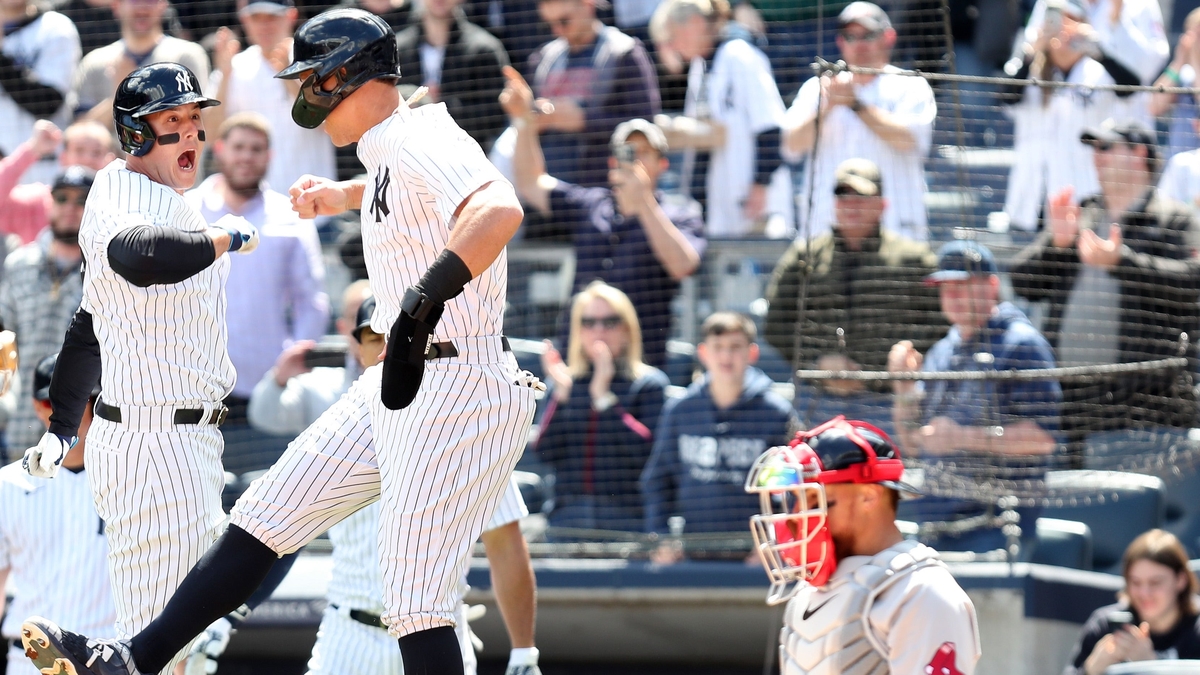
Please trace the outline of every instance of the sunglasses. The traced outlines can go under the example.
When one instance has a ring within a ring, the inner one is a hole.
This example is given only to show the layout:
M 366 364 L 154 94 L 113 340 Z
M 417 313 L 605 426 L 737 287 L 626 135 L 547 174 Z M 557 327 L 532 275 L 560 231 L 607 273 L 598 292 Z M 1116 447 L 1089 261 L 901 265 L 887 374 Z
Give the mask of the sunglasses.
M 840 33 L 841 38 L 846 42 L 850 44 L 861 42 L 868 42 L 878 40 L 884 32 L 880 30 L 875 30 L 864 33 L 860 35 L 858 34 L 844 31 Z
M 63 205 L 71 201 L 69 195 L 60 193 L 53 195 L 53 199 L 56 204 Z M 87 194 L 77 196 L 74 201 L 77 206 L 84 207 L 86 204 Z
M 608 330 L 612 330 L 622 325 L 622 319 L 618 316 L 608 316 L 604 317 L 585 317 L 581 318 L 581 327 L 588 329 L 593 329 L 599 326 Z

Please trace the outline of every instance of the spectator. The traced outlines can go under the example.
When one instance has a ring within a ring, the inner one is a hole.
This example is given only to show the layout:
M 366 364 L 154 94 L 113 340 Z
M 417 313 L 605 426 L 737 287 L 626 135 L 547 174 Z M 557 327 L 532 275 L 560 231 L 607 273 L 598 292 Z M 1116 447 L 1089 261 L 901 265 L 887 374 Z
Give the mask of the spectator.
M 549 173 L 586 187 L 604 186 L 608 171 L 608 142 L 616 126 L 626 120 L 639 117 L 649 120 L 661 111 L 656 72 L 643 45 L 637 40 L 612 27 L 605 26 L 596 19 L 596 0 L 539 0 L 539 14 L 557 37 L 530 57 L 530 70 L 533 89 L 538 98 L 536 125 L 543 135 Z
M 33 0 L 8 0 L 0 4 L 0 19 L 4 24 L 3 38 L 0 45 L 0 121 L 0 156 L 10 155 L 32 136 L 34 122 L 39 119 L 49 119 L 62 129 L 69 119 L 70 109 L 66 103 L 75 71 L 80 59 L 80 38 L 75 26 L 66 16 L 54 11 L 45 11 Z M 50 182 L 57 171 L 52 157 L 39 159 L 23 176 L 26 182 Z
M 812 238 L 829 232 L 834 216 L 832 198 L 835 169 L 844 160 L 857 157 L 871 160 L 880 167 L 888 206 L 882 221 L 884 229 L 917 241 L 928 240 L 923 159 L 930 150 L 933 125 L 937 111 L 932 90 L 923 78 L 903 75 L 889 62 L 897 35 L 886 13 L 874 3 L 853 2 L 840 13 L 837 43 L 842 58 L 848 66 L 883 69 L 883 75 L 843 72 L 809 78 L 799 91 L 786 119 L 783 144 L 784 156 L 795 161 L 806 155 L 810 163 L 800 193 L 800 238 Z M 812 204 L 804 204 L 811 193 Z
M 376 334 L 361 335 L 364 331 L 357 318 L 364 303 L 372 295 L 366 279 L 349 284 L 342 295 L 342 312 L 335 322 L 336 332 L 344 338 L 347 350 L 344 367 L 310 367 L 305 364 L 305 356 L 315 345 L 314 341 L 300 340 L 287 347 L 278 357 L 272 369 L 256 383 L 248 405 L 248 420 L 253 427 L 267 433 L 294 437 L 314 421 L 346 392 L 361 373 L 359 362 L 359 352 L 362 339 L 371 342 Z
M 89 627 L 101 636 L 114 637 L 116 616 L 107 567 L 108 547 L 101 518 L 97 515 L 85 463 L 86 434 L 92 420 L 91 406 L 86 407 L 79 429 L 79 439 L 62 461 L 62 470 L 53 480 L 31 477 L 17 462 L 0 469 L 0 590 L 9 582 L 16 596 L 5 615 L 5 592 L 0 592 L 0 614 L 5 616 L 2 633 L 6 647 L 8 675 L 38 675 L 20 643 L 22 617 L 38 615 Z M 47 424 L 51 413 L 48 390 L 57 355 L 53 353 L 37 363 L 33 390 L 22 397 L 31 399 L 43 424 Z M 55 536 L 47 537 L 47 526 L 52 524 Z
M 508 56 L 499 40 L 480 27 L 468 21 L 460 6 L 463 0 L 425 0 L 417 22 L 398 33 L 397 38 L 400 50 L 400 84 L 428 86 L 432 102 L 444 102 L 457 123 L 473 137 L 486 152 L 503 129 L 506 120 L 497 100 L 504 85 L 501 69 L 509 64 Z
M 1021 472 L 1022 478 L 1044 469 L 1045 457 L 1055 450 L 1059 426 L 1058 409 L 1062 396 L 1058 382 L 1051 380 L 1016 381 L 1014 380 L 894 381 L 894 423 L 909 458 L 957 457 L 998 467 L 997 471 Z M 1014 305 L 999 300 L 1000 284 L 997 265 L 989 249 L 970 241 L 954 241 L 943 246 L 938 253 L 938 270 L 926 278 L 939 287 L 942 311 L 953 327 L 924 357 L 907 339 L 896 344 L 888 355 L 889 372 L 997 372 L 1055 367 L 1052 346 Z M 948 521 L 985 514 L 989 505 L 945 497 L 927 497 L 916 503 L 918 515 L 923 521 Z M 987 528 L 940 540 L 937 547 L 949 550 L 993 550 L 1006 544 L 998 528 Z M 1027 525 L 1033 521 L 1028 510 L 1021 520 Z
M 334 4 L 338 7 L 358 8 L 378 15 L 386 21 L 394 32 L 399 32 L 410 24 L 414 3 L 407 0 L 344 0 Z M 320 12 L 309 13 L 310 18 Z
M 77 116 L 84 116 L 107 126 L 112 125 L 112 98 L 119 83 L 136 68 L 154 63 L 167 62 L 179 63 L 196 74 L 202 89 L 206 89 L 209 70 L 208 58 L 201 45 L 164 34 L 163 17 L 169 8 L 168 0 L 113 0 L 113 10 L 120 24 L 121 39 L 91 52 L 79 62 L 73 86 Z
M 0 233 L 17 235 L 23 243 L 29 243 L 46 227 L 52 203 L 51 186 L 43 183 L 18 183 L 21 177 L 40 157 L 52 155 L 61 140 L 64 148 L 59 156 L 59 167 L 79 166 L 98 171 L 114 159 L 115 144 L 113 135 L 106 127 L 94 122 L 83 122 L 72 124 L 62 133 L 50 120 L 35 121 L 32 137 L 20 145 L 12 154 L 0 161 Z
M 540 21 L 538 14 L 538 0 L 465 0 L 463 7 L 468 18 L 473 23 L 483 27 L 501 40 L 506 49 L 512 64 L 528 78 L 526 70 L 532 54 L 553 37 L 547 25 Z
M 1036 0 L 1026 25 L 1024 38 L 1027 44 L 1035 44 L 1039 33 L 1046 22 L 1047 9 L 1065 4 L 1064 12 L 1073 12 L 1072 7 L 1078 7 L 1085 14 L 1075 20 L 1085 22 L 1089 25 L 1082 36 L 1089 45 L 1094 45 L 1093 58 L 1102 63 L 1116 82 L 1132 84 L 1149 84 L 1159 75 L 1169 56 L 1170 46 L 1166 38 L 1160 5 L 1157 0 Z M 1146 99 L 1139 96 L 1138 118 L 1145 114 Z
M 736 238 L 749 235 L 784 236 L 792 231 L 793 198 L 790 171 L 781 165 L 779 150 L 780 128 L 784 118 L 784 107 L 767 58 L 752 42 L 748 30 L 730 21 L 727 0 L 664 0 L 655 13 L 651 29 L 661 57 L 690 63 L 684 117 L 659 116 L 655 121 L 663 128 L 672 149 L 685 149 L 682 179 L 685 190 L 704 198 L 708 237 Z M 705 188 L 696 189 L 701 180 Z
M 771 390 L 771 379 L 754 366 L 759 354 L 755 324 L 746 316 L 729 312 L 717 312 L 703 322 L 697 354 L 706 371 L 702 378 L 690 386 L 685 396 L 667 404 L 655 434 L 653 452 L 641 476 L 646 532 L 668 534 L 668 516 L 683 516 L 687 533 L 724 533 L 743 532 L 749 518 L 758 512 L 758 499 L 744 490 L 747 472 L 757 457 L 771 447 L 787 444 L 795 430 L 795 419 L 790 403 Z M 670 546 L 660 548 L 656 555 L 659 563 L 676 562 L 682 552 Z M 747 551 L 738 551 L 737 558 L 744 558 Z
M 86 201 L 95 173 L 84 167 L 75 166 L 64 169 L 53 183 L 48 230 L 32 242 L 16 250 L 6 258 L 4 278 L 0 283 L 0 320 L 5 328 L 15 333 L 20 361 L 19 372 L 22 393 L 33 392 L 37 365 L 46 357 L 57 353 L 82 298 L 82 253 L 77 239 Z M 46 429 L 28 395 L 21 395 L 7 427 L 7 444 L 15 453 L 37 444 Z
M 1200 149 L 1200 138 L 1195 127 L 1195 121 L 1200 115 L 1195 96 L 1190 93 L 1179 94 L 1155 91 L 1151 95 L 1149 106 L 1150 114 L 1156 118 L 1167 117 L 1168 139 L 1166 156 L 1169 160 L 1179 153 Z M 1173 59 L 1154 83 L 1155 87 L 1192 87 L 1196 81 L 1197 72 L 1200 66 L 1200 7 L 1188 13 L 1184 23 L 1184 31 L 1179 37 Z
M 243 256 L 230 264 L 227 287 L 246 291 L 229 294 L 227 311 L 229 356 L 238 374 L 237 382 L 224 404 L 230 409 L 227 422 L 246 422 L 246 407 L 254 387 L 287 346 L 297 341 L 316 339 L 324 335 L 329 316 L 328 300 L 323 290 L 324 268 L 315 228 L 311 221 L 301 220 L 291 207 L 290 198 L 263 185 L 272 150 L 271 130 L 263 116 L 248 111 L 228 118 L 219 130 L 213 153 L 220 171 L 186 194 L 186 198 L 210 224 L 227 214 L 240 215 L 256 227 L 262 239 L 253 257 Z
M 214 71 L 209 84 L 212 95 L 223 104 L 205 110 L 205 123 L 211 129 L 219 129 L 225 119 L 241 112 L 254 111 L 264 116 L 272 131 L 271 158 L 265 178 L 268 188 L 286 194 L 294 182 L 304 175 L 333 176 L 336 170 L 334 145 L 320 129 L 305 129 L 293 122 L 291 110 L 299 89 L 299 80 L 276 79 L 274 75 L 290 63 L 291 38 L 298 14 L 291 0 L 238 0 L 238 16 L 249 44 L 244 50 L 228 28 L 219 29 L 214 42 Z
M 1168 659 L 1200 659 L 1200 624 L 1197 620 L 1197 595 L 1200 585 L 1190 568 L 1186 551 L 1175 535 L 1159 529 L 1152 529 L 1136 538 L 1125 551 L 1122 568 L 1125 587 L 1119 594 L 1119 602 L 1095 610 L 1085 624 L 1079 641 L 1072 651 L 1062 675 L 1102 675 L 1109 666 L 1119 663 Z
M 1058 361 L 1065 366 L 1105 365 L 1179 356 L 1180 338 L 1200 326 L 1200 259 L 1195 258 L 1197 227 L 1189 209 L 1161 197 L 1154 188 L 1158 162 L 1153 133 L 1136 123 L 1109 121 L 1081 133 L 1080 144 L 1092 148 L 1100 189 L 1076 206 L 1069 186 L 1051 198 L 1048 229 L 1014 259 L 1010 270 L 1015 292 L 1031 301 L 1050 303 L 1044 331 L 1057 348 Z M 1064 383 L 1063 426 L 1076 450 L 1089 432 L 1157 424 L 1188 429 L 1196 419 L 1196 399 L 1186 373 L 1167 371 L 1094 378 Z
M 113 12 L 113 0 L 62 0 L 53 4 L 54 9 L 71 19 L 77 28 L 84 29 L 79 33 L 82 55 L 86 55 L 95 49 L 120 39 L 120 27 Z
M 1020 66 L 1014 72 L 1012 62 L 1005 68 L 1018 82 L 1008 88 L 1014 97 L 1006 112 L 1014 121 L 1013 141 L 1015 158 L 1008 180 L 1004 210 L 1013 228 L 1036 232 L 1046 198 L 1060 192 L 1064 187 L 1073 186 L 1077 196 L 1089 196 L 1099 190 L 1090 146 L 1079 144 L 1079 134 L 1086 128 L 1096 126 L 1109 117 L 1129 118 L 1128 94 L 1092 88 L 1116 82 L 1103 65 L 1087 53 L 1087 15 L 1082 5 L 1074 0 L 1065 4 L 1061 12 L 1052 13 L 1036 39 L 1026 47 Z M 1022 82 L 1030 77 L 1045 81 L 1060 80 L 1076 86 L 1051 88 Z
M 637 118 L 623 123 L 613 132 L 611 143 L 614 152 L 632 150 L 631 161 L 609 160 L 611 188 L 588 188 L 568 183 L 546 173 L 532 108 L 532 93 L 519 74 L 511 69 L 505 70 L 509 81 L 502 99 L 517 131 L 513 170 L 518 194 L 527 205 L 570 230 L 576 253 L 574 292 L 579 292 L 597 278 L 623 291 L 633 303 L 642 324 L 643 360 L 657 368 L 666 366 L 666 344 L 671 325 L 671 303 L 678 293 L 680 281 L 697 271 L 706 245 L 698 206 L 690 200 L 668 197 L 654 188 L 659 177 L 668 167 L 665 138 L 655 125 Z
M 915 349 L 923 353 L 945 332 L 946 323 L 939 310 L 936 292 L 921 281 L 936 265 L 935 256 L 926 244 L 915 242 L 881 227 L 881 216 L 888 204 L 878 166 L 866 159 L 848 159 L 838 166 L 834 191 L 835 219 L 832 232 L 810 241 L 801 239 L 793 243 L 778 263 L 765 296 L 769 303 L 764 329 L 766 338 L 794 368 L 885 371 L 889 349 L 902 338 L 912 340 Z M 887 430 L 891 428 L 891 388 L 888 383 L 857 380 L 798 382 L 795 405 L 804 415 L 803 423 L 816 422 L 844 413 Z
M 602 282 L 594 282 L 573 298 L 566 363 L 557 350 L 547 342 L 542 358 L 542 369 L 549 381 L 548 404 L 542 416 L 535 450 L 539 459 L 553 468 L 555 475 L 555 505 L 548 522 L 553 527 L 641 531 L 644 517 L 638 480 L 651 451 L 668 380 L 664 372 L 643 363 L 640 328 L 635 310 L 625 293 Z

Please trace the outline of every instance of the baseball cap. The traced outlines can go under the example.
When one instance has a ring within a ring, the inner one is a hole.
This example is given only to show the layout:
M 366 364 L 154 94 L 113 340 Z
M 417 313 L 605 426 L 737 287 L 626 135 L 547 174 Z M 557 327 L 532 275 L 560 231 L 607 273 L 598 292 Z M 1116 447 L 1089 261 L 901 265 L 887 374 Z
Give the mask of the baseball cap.
M 626 144 L 630 135 L 637 133 L 642 134 L 651 146 L 662 155 L 666 154 L 669 148 L 666 138 L 661 129 L 656 125 L 646 120 L 639 118 L 635 118 L 619 124 L 615 129 L 610 138 L 610 146 L 614 148 Z
M 870 31 L 882 30 L 893 27 L 890 20 L 882 8 L 873 3 L 862 0 L 858 0 L 845 7 L 838 16 L 838 27 L 844 27 L 855 22 Z
M 370 327 L 371 319 L 376 307 L 376 302 L 374 297 L 369 297 L 363 301 L 358 310 L 356 317 L 356 325 L 352 332 L 354 339 L 361 344 L 361 334 L 363 330 Z
M 1088 145 L 1095 145 L 1102 142 L 1115 143 L 1125 143 L 1137 145 L 1143 145 L 1152 150 L 1155 148 L 1156 141 L 1153 133 L 1141 123 L 1134 120 L 1117 120 L 1111 117 L 1098 126 L 1085 128 L 1080 137 L 1081 142 Z
M 245 16 L 264 13 L 269 14 L 282 15 L 295 6 L 293 0 L 254 0 L 249 2 L 238 11 L 239 16 Z
M 58 356 L 58 352 L 42 359 L 37 365 L 34 372 L 32 397 L 40 401 L 49 401 L 49 390 L 54 370 Z M 89 395 L 93 397 L 100 393 L 100 387 L 98 381 Z
M 92 187 L 95 175 L 95 172 L 88 168 L 81 166 L 71 166 L 62 170 L 55 178 L 51 190 L 52 192 L 66 188 L 75 188 L 87 191 Z
M 835 193 L 839 188 L 847 188 L 859 195 L 872 197 L 882 195 L 882 180 L 878 165 L 867 159 L 853 158 L 844 161 L 837 166 L 836 173 Z
M 985 246 L 969 240 L 956 240 L 943 245 L 938 253 L 938 270 L 925 277 L 925 283 L 934 284 L 947 281 L 964 280 L 974 276 L 986 276 L 997 275 L 999 271 L 994 256 Z

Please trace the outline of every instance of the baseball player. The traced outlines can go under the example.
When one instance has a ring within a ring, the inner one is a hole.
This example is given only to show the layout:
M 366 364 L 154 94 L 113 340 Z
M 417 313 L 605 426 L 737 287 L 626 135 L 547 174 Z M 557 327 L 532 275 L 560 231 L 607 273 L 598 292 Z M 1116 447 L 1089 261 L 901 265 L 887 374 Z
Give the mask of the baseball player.
M 981 653 L 974 606 L 932 548 L 903 538 L 894 521 L 901 493 L 917 493 L 902 481 L 903 465 L 897 449 L 884 432 L 864 422 L 847 420 L 840 416 L 809 431 L 799 433 L 789 446 L 772 448 L 759 457 L 747 476 L 746 491 L 759 494 L 763 513 L 751 517 L 751 527 L 761 559 L 772 582 L 768 604 L 788 603 L 779 640 L 782 675 L 814 673 L 870 673 L 972 675 Z
M 128 160 L 116 160 L 95 175 L 78 236 L 87 270 L 81 304 L 67 333 L 57 369 L 49 391 L 53 409 L 47 434 L 25 454 L 25 468 L 34 476 L 52 478 L 75 441 L 89 394 L 98 381 L 104 394 L 95 401 L 86 458 L 97 510 L 106 524 L 111 581 L 115 592 L 118 635 L 134 635 L 158 613 L 186 573 L 216 538 L 225 515 L 221 506 L 222 401 L 233 385 L 234 373 L 226 352 L 224 284 L 229 264 L 226 251 L 253 251 L 258 233 L 251 227 L 210 227 L 180 195 L 195 182 L 204 140 L 201 109 L 219 103 L 202 95 L 195 74 L 177 64 L 159 63 L 134 70 L 120 85 L 113 101 L 115 127 Z M 40 656 L 33 661 L 42 669 L 53 664 Z
M 1 629 L 8 653 L 7 675 L 36 675 L 36 669 L 25 659 L 19 637 L 20 618 L 34 612 L 90 627 L 99 637 L 114 637 L 116 619 L 106 561 L 108 551 L 102 521 L 97 514 L 84 464 L 84 441 L 92 416 L 87 412 L 79 427 L 80 440 L 63 460 L 64 474 L 54 481 L 28 476 L 17 462 L 0 469 L 0 614 L 4 614 L 2 589 L 10 577 L 17 592 Z M 33 408 L 44 424 L 51 414 L 48 389 L 57 358 L 57 353 L 41 359 L 31 377 Z M 61 534 L 63 538 L 47 538 L 48 527 Z
M 159 672 L 187 642 L 250 595 L 279 556 L 293 551 L 360 508 L 382 499 L 378 545 L 386 592 L 382 620 L 399 642 L 406 672 L 425 675 L 462 674 L 463 664 L 454 627 L 461 580 L 471 548 L 498 504 L 533 419 L 536 379 L 519 371 L 501 333 L 507 264 L 504 248 L 524 216 L 512 187 L 487 161 L 478 145 L 452 121 L 442 104 L 410 109 L 397 92 L 398 52 L 393 30 L 377 16 L 358 9 L 334 9 L 312 18 L 297 30 L 293 45 L 295 62 L 278 75 L 302 80 L 292 116 L 300 126 L 323 129 L 339 147 L 354 142 L 369 177 L 347 183 L 306 176 L 290 189 L 294 207 L 302 216 L 333 215 L 360 207 L 364 254 L 377 304 L 372 329 L 390 337 L 383 363 L 367 370 L 346 394 L 300 436 L 267 474 L 250 486 L 233 510 L 229 527 L 147 629 L 127 640 L 90 640 L 36 616 L 22 624 L 23 641 L 33 658 L 68 673 L 143 674 Z

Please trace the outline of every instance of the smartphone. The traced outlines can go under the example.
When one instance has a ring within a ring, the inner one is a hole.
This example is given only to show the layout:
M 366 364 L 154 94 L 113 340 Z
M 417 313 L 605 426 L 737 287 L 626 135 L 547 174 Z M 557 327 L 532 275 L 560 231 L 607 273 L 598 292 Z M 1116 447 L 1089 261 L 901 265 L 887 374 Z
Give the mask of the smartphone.
M 1132 613 L 1128 611 L 1115 611 L 1108 614 L 1107 619 L 1109 626 L 1114 632 L 1125 626 L 1132 625 L 1134 620 Z
M 347 349 L 346 345 L 328 344 L 319 344 L 312 349 L 305 353 L 303 362 L 306 368 L 327 367 L 341 367 L 345 366 L 347 355 Z
M 636 158 L 634 147 L 629 144 L 621 144 L 613 148 L 613 155 L 620 164 L 632 164 Z
M 1055 6 L 1051 5 L 1046 8 L 1044 16 L 1044 29 L 1047 35 L 1053 35 L 1058 33 L 1062 27 L 1062 23 L 1063 11 L 1061 6 Z

